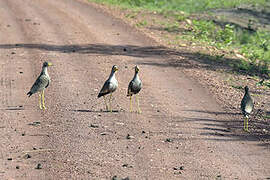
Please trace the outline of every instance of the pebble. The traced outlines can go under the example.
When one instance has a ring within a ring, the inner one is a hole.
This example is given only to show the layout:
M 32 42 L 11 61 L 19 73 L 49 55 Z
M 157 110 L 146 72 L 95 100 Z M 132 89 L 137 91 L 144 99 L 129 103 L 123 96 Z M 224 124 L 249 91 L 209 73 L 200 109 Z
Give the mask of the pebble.
M 174 167 L 173 170 L 177 171 L 175 172 L 173 173 L 175 174 L 182 174 L 182 172 L 180 171 L 184 170 L 184 166 L 179 166 L 181 167 Z
M 36 169 L 42 169 L 41 164 L 39 162 L 35 168 Z
M 130 135 L 130 134 L 127 134 L 126 139 L 133 139 L 135 137 Z
M 91 124 L 90 127 L 93 128 L 98 128 L 100 126 L 93 124 Z
M 115 176 L 112 177 L 112 180 L 130 180 L 130 178 L 128 177 L 124 178 L 120 178 L 115 175 Z
M 223 179 L 222 178 L 221 175 L 217 175 L 216 179 L 219 180 Z
M 169 138 L 168 138 L 164 141 L 167 142 L 173 142 L 173 140 Z
M 133 166 L 132 165 L 124 164 L 123 163 L 122 167 L 127 168 L 133 168 Z
M 116 175 L 112 177 L 112 180 L 120 180 L 122 179 L 118 178 Z
M 41 124 L 40 122 L 36 121 L 37 122 L 30 123 L 27 125 L 37 126 Z
M 11 158 L 7 158 L 7 160 L 11 161 L 13 159 Z
M 27 154 L 26 154 L 22 157 L 26 159 L 32 158 L 31 157 L 31 155 Z

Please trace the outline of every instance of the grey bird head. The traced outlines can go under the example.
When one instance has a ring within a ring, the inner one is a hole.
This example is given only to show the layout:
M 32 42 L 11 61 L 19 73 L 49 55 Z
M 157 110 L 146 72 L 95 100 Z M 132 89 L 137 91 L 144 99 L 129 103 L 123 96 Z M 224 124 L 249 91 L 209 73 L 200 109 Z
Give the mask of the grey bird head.
M 244 90 L 245 88 L 245 92 L 248 92 L 249 90 L 248 86 L 245 86 Z
M 115 65 L 113 65 L 112 70 L 112 72 L 114 72 L 118 71 L 118 67 Z
M 138 73 L 139 72 L 139 68 L 136 64 L 135 68 L 135 72 Z
M 47 67 L 52 66 L 52 63 L 46 61 L 46 62 L 43 63 L 43 67 Z

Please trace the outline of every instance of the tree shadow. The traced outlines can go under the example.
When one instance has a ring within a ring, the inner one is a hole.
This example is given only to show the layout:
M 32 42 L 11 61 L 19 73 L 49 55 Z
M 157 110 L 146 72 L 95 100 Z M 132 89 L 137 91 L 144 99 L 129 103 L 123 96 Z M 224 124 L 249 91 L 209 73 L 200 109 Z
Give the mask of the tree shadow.
M 231 132 L 231 130 L 227 129 L 217 128 L 206 127 L 202 128 L 202 129 L 214 131 L 223 132 Z
M 215 138 L 205 138 L 205 140 L 229 141 L 261 141 L 260 146 L 270 146 L 270 123 L 265 121 L 260 121 L 255 118 L 251 117 L 249 120 L 249 132 L 243 131 L 243 121 L 241 113 L 237 113 L 217 112 L 211 111 L 191 110 L 187 110 L 190 111 L 204 113 L 212 115 L 216 115 L 216 118 L 207 118 L 195 117 L 193 118 L 187 117 L 182 121 L 190 121 L 197 122 L 201 123 L 204 127 L 200 128 L 202 130 L 207 131 L 200 134 L 203 135 L 208 136 L 212 136 Z M 230 119 L 222 120 L 218 117 L 221 115 L 229 115 Z M 225 138 L 219 138 L 223 136 Z
M 183 110 L 186 111 L 194 112 L 203 113 L 209 114 L 220 115 L 230 115 L 237 116 L 242 114 L 239 112 L 227 112 L 223 111 L 225 112 L 210 111 L 196 110 Z
M 63 53 L 74 53 L 89 54 L 110 55 L 121 55 L 137 57 L 150 57 L 168 54 L 169 53 L 177 54 L 180 55 L 179 53 L 175 51 L 171 51 L 165 47 L 163 46 L 146 46 L 124 45 L 120 45 L 98 44 L 84 44 L 64 45 L 42 44 L 27 44 L 21 43 L 23 44 L 0 44 L 0 48 L 5 49 L 23 48 L 28 49 L 36 49 L 46 51 L 55 51 Z
M 117 55 L 137 57 L 144 58 L 153 58 L 156 60 L 145 61 L 145 60 L 137 62 L 140 64 L 156 66 L 172 67 L 193 68 L 204 68 L 210 70 L 215 71 L 219 69 L 227 70 L 229 72 L 235 72 L 243 74 L 256 75 L 260 76 L 259 68 L 254 68 L 247 70 L 239 68 L 239 63 L 240 65 L 244 62 L 240 59 L 226 58 L 222 56 L 218 55 L 212 55 L 200 53 L 192 52 L 185 50 L 180 51 L 176 49 L 172 49 L 162 46 L 147 46 L 125 45 L 94 44 L 84 44 L 64 45 L 42 44 L 28 44 L 23 43 L 19 44 L 0 44 L 0 48 L 5 49 L 16 49 L 20 48 L 25 49 L 36 49 L 44 51 L 54 51 L 62 53 L 79 53 L 83 54 L 104 55 Z M 155 59 L 166 59 L 166 61 L 158 61 Z
M 212 71 L 216 71 L 223 70 L 227 72 L 227 73 L 236 74 L 255 76 L 259 76 L 263 79 L 269 79 L 269 75 L 265 74 L 263 69 L 262 71 L 260 65 L 254 64 L 250 62 L 244 62 L 244 61 L 240 59 L 236 59 L 232 58 L 222 57 L 222 55 L 212 55 L 196 52 L 194 53 L 182 51 L 181 54 L 177 54 L 171 53 L 169 54 L 180 57 L 185 57 L 180 60 L 176 57 L 168 57 L 166 63 L 162 62 L 154 61 L 142 61 L 144 62 L 139 61 L 138 64 L 153 66 L 166 67 L 176 67 L 188 69 L 204 69 Z
M 266 133 L 260 130 L 256 130 L 255 126 L 258 127 L 252 119 L 249 122 L 250 128 L 250 132 L 245 132 L 243 129 L 243 121 L 242 117 L 240 113 L 212 111 L 194 110 L 187 110 L 191 112 L 197 112 L 201 115 L 196 116 L 196 114 L 191 117 L 181 116 L 169 116 L 164 114 L 158 115 L 152 115 L 156 119 L 169 119 L 171 123 L 170 123 L 173 128 L 178 127 L 173 124 L 183 124 L 184 122 L 188 122 L 192 123 L 197 124 L 195 128 L 200 130 L 200 135 L 203 135 L 199 139 L 202 139 L 209 141 L 225 141 L 223 142 L 237 141 L 241 142 L 246 141 L 250 141 L 259 142 L 257 145 L 266 147 L 270 145 L 270 124 Z M 209 114 L 211 117 L 201 117 L 202 113 Z M 199 138 L 197 137 L 192 137 L 194 140 Z M 213 115 L 217 115 L 214 118 Z M 225 114 L 226 118 L 223 118 Z M 178 134 L 182 132 L 177 132 Z
M 260 9 L 253 7 L 237 7 L 239 8 L 229 9 L 223 9 L 213 10 L 212 12 L 216 15 L 222 16 L 226 18 L 223 20 L 215 20 L 215 22 L 219 24 L 227 24 L 229 23 L 235 25 L 235 27 L 240 28 L 238 29 L 243 29 L 251 31 L 255 31 L 259 27 L 264 27 L 268 25 L 270 25 L 270 12 L 265 9 Z

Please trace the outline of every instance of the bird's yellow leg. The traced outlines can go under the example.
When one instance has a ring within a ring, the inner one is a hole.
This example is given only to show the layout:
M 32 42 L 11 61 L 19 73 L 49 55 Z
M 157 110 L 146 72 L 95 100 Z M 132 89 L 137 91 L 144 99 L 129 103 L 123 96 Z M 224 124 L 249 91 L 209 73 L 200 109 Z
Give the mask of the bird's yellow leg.
M 41 100 L 41 93 L 39 93 L 39 105 L 40 109 L 42 109 Z
M 112 112 L 112 106 L 111 102 L 112 94 L 111 92 L 109 100 L 110 112 Z
M 246 122 L 245 123 L 246 119 L 244 116 L 244 128 L 243 126 L 244 132 L 246 130 L 245 126 Z
M 106 107 L 107 112 L 108 110 L 108 106 L 106 101 L 106 97 L 104 96 L 103 95 Z
M 250 131 L 248 129 L 248 118 L 246 118 L 246 131 Z
M 140 115 L 141 111 L 139 106 L 139 102 L 138 95 L 135 96 L 137 102 L 138 112 Z
M 248 118 L 246 117 L 244 117 L 244 131 L 247 131 L 248 133 Z
M 46 109 L 45 104 L 45 94 L 43 89 L 42 94 L 42 101 L 43 109 Z
M 132 112 L 132 96 L 130 96 L 130 112 Z

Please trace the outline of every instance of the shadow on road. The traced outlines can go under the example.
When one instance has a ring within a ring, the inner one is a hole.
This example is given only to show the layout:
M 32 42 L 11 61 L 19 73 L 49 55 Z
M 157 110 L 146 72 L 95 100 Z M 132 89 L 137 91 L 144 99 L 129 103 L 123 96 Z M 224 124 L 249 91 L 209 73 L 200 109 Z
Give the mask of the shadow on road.
M 54 51 L 62 53 L 75 53 L 99 55 L 118 55 L 145 58 L 137 62 L 139 64 L 164 67 L 178 67 L 194 69 L 195 68 L 204 68 L 208 70 L 214 71 L 221 69 L 229 70 L 231 72 L 235 72 L 245 74 L 257 74 L 254 72 L 240 71 L 231 67 L 242 62 L 240 59 L 231 59 L 222 57 L 218 57 L 205 54 L 170 49 L 163 46 L 146 46 L 124 45 L 95 44 L 60 45 L 45 44 L 0 44 L 0 48 L 5 49 L 16 49 L 20 48 L 27 49 L 36 49 L 44 51 Z M 238 132 L 242 127 L 243 123 L 241 119 L 233 116 L 239 116 L 239 113 L 215 112 L 192 110 L 195 112 L 205 113 L 217 115 L 217 119 L 204 119 L 200 117 L 194 118 L 185 118 L 184 121 L 200 121 L 206 126 L 204 130 L 211 131 L 215 131 L 212 133 L 208 133 L 208 135 L 217 136 L 221 136 L 220 133 L 225 133 L 224 130 L 220 130 L 210 127 L 212 126 L 237 130 L 233 133 L 226 132 L 231 137 L 241 140 L 256 137 L 257 141 L 258 139 L 268 140 L 270 139 L 270 135 L 261 133 L 263 131 L 248 133 Z M 263 125 L 259 121 L 254 122 L 250 122 L 252 128 L 252 123 L 256 125 L 256 127 L 264 127 L 270 133 L 270 124 L 268 123 Z M 108 113 L 108 111 L 100 111 L 79 109 L 77 110 L 70 110 L 75 112 L 90 113 L 94 112 L 101 113 Z M 234 118 L 230 120 L 219 120 L 218 116 L 226 114 Z M 166 59 L 166 61 L 160 61 L 156 59 Z M 8 109 L 11 110 L 21 110 L 19 109 Z M 116 113 L 120 111 L 112 111 Z
M 232 115 L 236 116 L 237 115 L 241 115 L 241 114 L 239 111 L 238 113 L 232 112 L 225 112 L 227 111 L 221 112 L 209 111 L 195 110 L 184 110 L 187 111 L 195 112 L 202 113 L 212 114 L 219 115 L 225 115 L 223 114 L 228 115 Z
M 243 119 L 241 113 L 234 113 L 206 111 L 196 110 L 190 110 L 188 111 L 203 113 L 207 114 L 216 115 L 216 118 L 206 118 L 196 117 L 192 118 L 188 117 L 184 118 L 185 119 L 181 121 L 192 121 L 201 124 L 203 126 L 199 129 L 206 131 L 200 134 L 206 136 L 213 136 L 213 138 L 206 137 L 205 140 L 229 141 L 255 141 L 262 140 L 262 146 L 270 146 L 270 123 L 265 121 L 259 121 L 255 118 L 256 114 L 250 117 L 249 122 L 249 128 L 250 132 L 243 131 Z M 225 114 L 230 118 L 223 121 L 221 116 Z
M 244 74 L 257 75 L 261 75 L 256 70 L 256 68 L 252 71 L 239 70 L 239 68 L 233 68 L 242 63 L 241 59 L 226 58 L 222 56 L 212 55 L 195 52 L 191 52 L 184 50 L 179 51 L 175 49 L 170 49 L 163 46 L 146 46 L 124 45 L 97 44 L 84 44 L 64 45 L 42 44 L 26 44 L 23 43 L 19 44 L 0 44 L 0 48 L 5 49 L 15 49 L 19 48 L 30 49 L 36 49 L 44 51 L 55 51 L 63 53 L 73 53 L 107 55 L 119 55 L 136 57 L 147 58 L 156 58 L 154 59 L 167 58 L 165 63 L 155 60 L 141 61 L 137 63 L 141 64 L 148 65 L 169 67 L 198 68 L 205 68 L 209 70 L 215 71 L 218 69 L 225 69 L 229 71 Z M 180 59 L 177 57 L 181 57 Z

